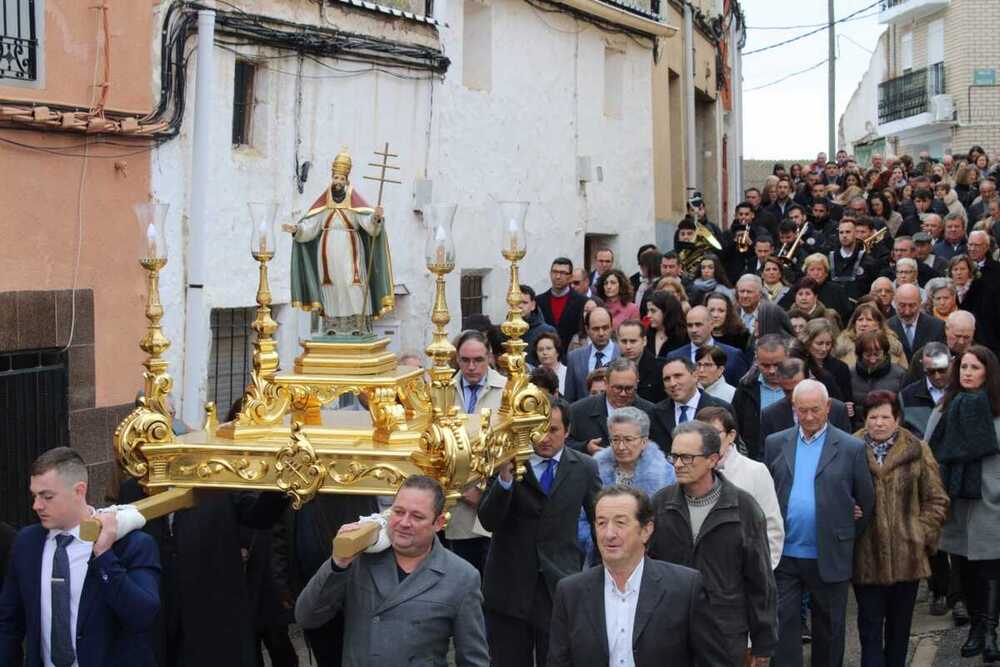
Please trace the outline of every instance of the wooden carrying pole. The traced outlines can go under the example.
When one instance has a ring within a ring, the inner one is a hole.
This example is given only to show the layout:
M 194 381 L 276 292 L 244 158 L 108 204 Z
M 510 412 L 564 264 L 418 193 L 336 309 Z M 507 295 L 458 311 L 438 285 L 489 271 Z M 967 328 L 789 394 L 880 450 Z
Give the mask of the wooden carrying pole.
M 173 512 L 193 507 L 197 504 L 196 489 L 175 487 L 131 503 L 147 521 L 165 516 Z M 93 542 L 97 540 L 101 531 L 101 524 L 95 517 L 83 521 L 80 526 L 80 539 L 86 541 Z
M 335 536 L 333 543 L 333 555 L 338 558 L 352 558 L 372 545 L 377 541 L 380 528 L 379 524 L 375 522 L 364 522 L 355 530 L 342 532 Z

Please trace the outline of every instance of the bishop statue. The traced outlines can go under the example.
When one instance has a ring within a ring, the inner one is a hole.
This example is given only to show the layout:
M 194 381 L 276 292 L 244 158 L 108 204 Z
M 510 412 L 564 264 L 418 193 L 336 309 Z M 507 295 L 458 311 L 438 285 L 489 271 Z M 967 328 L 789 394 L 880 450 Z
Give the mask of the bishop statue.
M 349 180 L 352 164 L 350 155 L 345 150 L 336 156 L 332 164 L 332 177 L 330 186 L 315 202 L 307 213 L 293 225 L 286 224 L 282 227 L 293 235 L 291 278 L 292 305 L 307 311 L 315 311 L 322 316 L 322 334 L 341 336 L 365 336 L 372 333 L 372 320 L 392 310 L 395 305 L 391 261 L 382 207 L 371 208 L 360 194 L 354 190 Z

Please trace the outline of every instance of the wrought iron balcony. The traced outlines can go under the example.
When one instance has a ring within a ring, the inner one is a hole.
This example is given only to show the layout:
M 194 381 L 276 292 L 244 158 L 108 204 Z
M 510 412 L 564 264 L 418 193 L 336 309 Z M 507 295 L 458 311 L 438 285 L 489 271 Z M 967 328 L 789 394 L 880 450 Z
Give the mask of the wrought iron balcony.
M 896 78 L 890 79 L 879 84 L 878 119 L 879 124 L 885 124 L 930 111 L 930 101 L 933 96 L 945 93 L 944 63 L 937 63 L 929 67 L 915 70 Z
M 0 6 L 0 79 L 11 79 L 23 81 L 33 81 L 37 79 L 37 52 L 35 0 L 4 0 Z

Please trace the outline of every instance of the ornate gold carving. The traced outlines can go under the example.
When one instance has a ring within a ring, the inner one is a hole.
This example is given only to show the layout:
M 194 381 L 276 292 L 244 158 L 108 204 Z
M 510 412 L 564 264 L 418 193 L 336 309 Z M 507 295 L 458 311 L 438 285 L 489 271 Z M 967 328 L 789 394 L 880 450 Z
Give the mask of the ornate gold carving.
M 312 499 L 327 477 L 327 466 L 320 461 L 307 437 L 302 431 L 302 423 L 294 422 L 292 427 L 290 444 L 279 451 L 276 456 L 275 469 L 277 476 L 276 483 L 279 489 L 292 497 L 292 505 L 294 509 L 301 509 L 302 505 Z
M 267 461 L 258 461 L 252 462 L 245 458 L 240 458 L 233 462 L 223 458 L 211 458 L 202 462 L 178 467 L 178 472 L 185 476 L 193 474 L 202 479 L 206 479 L 216 475 L 225 470 L 249 482 L 253 482 L 263 479 L 269 468 Z
M 341 473 L 336 472 L 338 464 L 334 464 L 334 469 L 329 472 L 329 479 L 337 484 L 346 486 L 353 485 L 362 480 L 369 477 L 382 481 L 394 486 L 401 484 L 408 476 L 402 470 L 395 466 L 387 464 L 381 464 L 365 465 L 358 462 L 348 462 L 345 472 Z
M 168 415 L 150 410 L 145 404 L 145 399 L 141 399 L 144 405 L 135 409 L 116 429 L 114 437 L 115 446 L 119 461 L 129 474 L 140 479 L 145 478 L 149 471 L 148 462 L 142 448 L 146 445 L 172 443 L 174 439 Z

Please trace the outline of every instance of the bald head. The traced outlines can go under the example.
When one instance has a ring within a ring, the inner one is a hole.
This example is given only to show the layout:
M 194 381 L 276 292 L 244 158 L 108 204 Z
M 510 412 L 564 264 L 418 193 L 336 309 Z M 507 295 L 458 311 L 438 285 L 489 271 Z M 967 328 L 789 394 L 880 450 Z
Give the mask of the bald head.
M 707 308 L 703 306 L 695 306 L 688 311 L 686 318 L 688 335 L 692 344 L 696 347 L 701 347 L 705 345 L 711 337 L 712 327 L 710 316 Z
M 945 323 L 946 344 L 953 354 L 962 354 L 969 346 L 972 342 L 975 331 L 975 317 L 968 311 L 959 310 L 950 314 Z
M 899 286 L 896 290 L 894 302 L 897 313 L 900 319 L 907 324 L 912 324 L 918 318 L 921 298 L 919 288 L 915 285 L 907 283 Z

